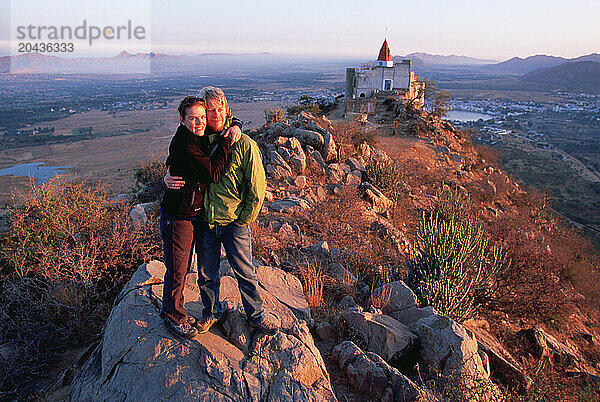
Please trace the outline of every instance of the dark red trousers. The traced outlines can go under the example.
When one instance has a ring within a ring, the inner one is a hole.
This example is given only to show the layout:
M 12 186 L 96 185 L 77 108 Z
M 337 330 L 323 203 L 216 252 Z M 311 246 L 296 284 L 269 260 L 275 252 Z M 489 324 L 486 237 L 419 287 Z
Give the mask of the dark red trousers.
M 184 289 L 186 276 L 190 262 L 190 256 L 193 243 L 195 226 L 197 225 L 197 221 L 174 219 L 162 214 L 160 220 L 160 229 L 163 242 L 164 255 L 164 259 L 166 270 L 164 278 L 163 299 L 163 309 L 167 316 L 173 321 L 178 324 L 185 322 L 187 316 L 184 306 L 184 297 L 183 293 Z

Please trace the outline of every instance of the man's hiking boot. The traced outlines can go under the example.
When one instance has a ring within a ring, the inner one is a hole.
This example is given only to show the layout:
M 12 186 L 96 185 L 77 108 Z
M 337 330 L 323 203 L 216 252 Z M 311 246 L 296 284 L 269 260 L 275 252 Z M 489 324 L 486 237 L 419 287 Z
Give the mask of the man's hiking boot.
M 170 318 L 166 317 L 163 321 L 165 325 L 172 333 L 183 338 L 188 339 L 195 337 L 198 333 L 198 331 L 186 321 L 181 324 L 178 324 L 172 321 Z
M 252 328 L 261 330 L 263 332 L 268 335 L 274 335 L 278 332 L 279 328 L 279 326 L 274 322 L 268 318 L 264 318 L 262 321 L 257 324 L 252 324 L 250 325 Z
M 197 321 L 195 325 L 198 330 L 199 333 L 202 334 L 208 332 L 209 330 L 212 326 L 217 321 L 214 317 L 211 317 L 207 318 L 201 318 Z
M 210 318 L 202 318 L 198 319 L 194 325 L 198 330 L 200 334 L 207 332 L 214 324 L 219 324 L 221 329 L 223 329 L 222 327 L 223 323 L 227 318 L 229 311 L 230 310 L 226 309 L 221 313 L 220 319 Z

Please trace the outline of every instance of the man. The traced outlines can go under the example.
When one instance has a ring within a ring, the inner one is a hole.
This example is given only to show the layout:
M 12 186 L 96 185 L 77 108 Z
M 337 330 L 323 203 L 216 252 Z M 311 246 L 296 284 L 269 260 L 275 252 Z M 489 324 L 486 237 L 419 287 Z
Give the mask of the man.
M 252 264 L 250 224 L 256 219 L 262 207 L 266 188 L 266 178 L 258 145 L 248 135 L 243 135 L 232 148 L 230 165 L 218 183 L 210 184 L 205 196 L 203 215 L 205 221 L 196 234 L 196 251 L 198 255 L 198 283 L 203 304 L 203 316 L 196 324 L 200 333 L 208 331 L 211 326 L 220 319 L 225 311 L 219 300 L 220 277 L 219 272 L 221 244 L 224 247 L 228 260 L 237 279 L 243 306 L 251 326 L 271 335 L 278 331 L 277 325 L 267 317 L 262 306 L 262 299 L 258 291 L 258 283 L 255 269 Z M 207 130 L 209 141 L 215 142 L 231 115 L 223 90 L 213 87 L 206 87 L 201 91 L 207 105 Z M 179 182 L 176 177 L 165 176 L 165 181 L 169 187 L 170 183 Z

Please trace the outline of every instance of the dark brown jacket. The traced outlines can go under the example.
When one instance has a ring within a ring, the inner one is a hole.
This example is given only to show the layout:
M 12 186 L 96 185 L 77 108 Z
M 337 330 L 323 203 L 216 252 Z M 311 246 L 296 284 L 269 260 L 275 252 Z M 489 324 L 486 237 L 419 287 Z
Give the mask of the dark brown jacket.
M 209 183 L 218 182 L 229 164 L 231 149 L 229 140 L 220 141 L 209 149 L 208 135 L 198 136 L 188 130 L 184 125 L 180 125 L 170 143 L 167 164 L 170 168 L 170 175 L 175 176 L 181 176 L 185 182 L 184 188 L 177 190 L 167 190 L 161 203 L 161 211 L 173 219 L 187 219 L 196 216 L 202 207 L 205 190 Z

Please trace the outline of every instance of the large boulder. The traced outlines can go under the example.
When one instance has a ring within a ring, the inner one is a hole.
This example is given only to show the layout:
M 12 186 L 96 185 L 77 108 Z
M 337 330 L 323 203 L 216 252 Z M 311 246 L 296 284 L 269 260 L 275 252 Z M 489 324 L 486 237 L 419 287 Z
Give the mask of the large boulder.
M 530 348 L 534 357 L 538 359 L 547 359 L 549 363 L 558 365 L 562 367 L 568 367 L 572 372 L 588 373 L 596 377 L 598 376 L 596 369 L 592 368 L 588 362 L 582 357 L 574 347 L 561 342 L 537 325 L 531 328 L 522 330 L 517 333 L 526 340 L 530 342 Z
M 130 210 L 129 214 L 129 218 L 131 222 L 135 225 L 140 226 L 146 225 L 148 221 L 148 216 L 150 216 L 158 210 L 158 205 L 154 202 L 143 203 L 137 204 Z
M 278 166 L 282 166 L 287 169 L 289 169 L 289 165 L 287 163 L 284 157 L 278 152 L 274 150 L 273 150 L 269 152 L 269 160 L 272 165 Z
M 494 336 L 485 329 L 480 327 L 472 327 L 478 341 L 479 350 L 484 352 L 488 357 L 490 363 L 491 379 L 496 383 L 502 384 L 521 394 L 525 394 L 533 382 L 520 365 Z
M 336 361 L 339 367 L 348 377 L 351 384 L 358 389 L 369 394 L 374 400 L 405 401 L 425 400 L 430 401 L 436 400 L 431 394 L 419 388 L 416 384 L 393 367 L 389 366 L 379 355 L 371 352 L 365 353 L 351 341 L 344 341 L 335 347 L 331 356 Z
M 282 144 L 277 148 L 279 153 L 280 153 L 285 161 L 298 173 L 303 174 L 306 167 L 306 156 L 298 139 L 294 137 L 288 138 L 284 137 L 280 137 L 277 143 Z
M 230 277 L 222 277 L 221 298 L 232 310 L 221 327 L 216 326 L 188 341 L 173 336 L 164 326 L 159 316 L 165 268 L 162 263 L 154 261 L 140 266 L 118 297 L 106 324 L 102 341 L 92 352 L 71 383 L 71 400 L 188 400 L 192 399 L 226 401 L 235 400 L 261 400 L 276 401 L 299 400 L 335 400 L 324 363 L 305 322 L 296 316 L 305 316 L 299 283 L 272 268 L 264 267 L 257 269 L 264 309 L 281 323 L 281 330 L 276 336 L 270 336 L 251 330 L 244 316 L 236 281 Z M 188 274 L 184 293 L 188 314 L 200 317 L 202 304 L 199 300 L 195 274 Z
M 325 142 L 323 135 L 315 131 L 298 128 L 294 132 L 294 136 L 303 144 L 312 146 L 316 149 L 321 150 Z
M 373 290 L 372 295 L 374 297 L 379 298 L 385 301 L 382 308 L 383 312 L 387 314 L 410 308 L 417 308 L 417 298 L 413 291 L 402 281 L 398 279 L 398 281 L 391 282 L 384 284 L 384 285 Z
M 311 146 L 307 146 L 308 162 L 314 164 L 320 168 L 324 169 L 326 166 L 325 162 L 320 152 L 316 150 L 312 147 Z
M 269 210 L 276 212 L 292 214 L 299 212 L 303 210 L 311 208 L 311 204 L 305 199 L 293 196 L 288 196 L 286 198 L 272 202 L 269 206 Z
M 337 148 L 333 136 L 329 132 L 325 132 L 323 135 L 324 142 L 322 147 L 321 152 L 325 160 L 328 161 L 333 160 L 337 158 Z
M 379 355 L 387 361 L 393 360 L 396 361 L 410 353 L 416 346 L 418 337 L 405 326 L 390 316 L 361 311 L 360 307 L 353 307 L 342 312 L 342 317 L 345 322 L 348 329 L 365 344 L 366 349 Z
M 435 310 L 432 306 L 422 307 L 424 308 L 415 307 L 411 307 L 397 311 L 389 313 L 389 315 L 405 325 L 414 332 L 418 321 L 424 318 L 430 317 L 437 314 Z
M 466 398 L 476 400 L 500 400 L 500 390 L 489 380 L 490 376 L 489 361 L 486 354 L 478 350 L 478 343 L 472 332 L 446 316 L 433 315 L 418 321 L 415 330 L 419 337 L 420 349 L 420 360 L 424 367 L 429 371 L 449 379 L 459 386 Z
M 270 175 L 269 176 L 276 180 L 281 179 L 285 179 L 292 178 L 293 174 L 289 166 L 276 165 L 268 164 L 265 168 L 266 172 Z

